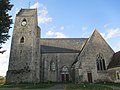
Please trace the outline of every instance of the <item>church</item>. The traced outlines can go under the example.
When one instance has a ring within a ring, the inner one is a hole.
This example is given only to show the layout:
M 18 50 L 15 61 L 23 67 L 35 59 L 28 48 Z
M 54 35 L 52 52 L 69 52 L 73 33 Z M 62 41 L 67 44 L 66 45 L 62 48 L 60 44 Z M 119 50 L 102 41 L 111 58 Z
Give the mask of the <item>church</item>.
M 6 83 L 29 83 L 50 82 L 74 82 L 78 83 L 83 82 L 87 82 L 92 83 L 102 81 L 106 81 L 119 82 L 120 80 L 120 70 L 119 65 L 115 65 L 116 60 L 112 59 L 116 54 L 112 49 L 107 43 L 97 30 L 94 30 L 94 31 L 89 38 L 41 38 L 41 30 L 39 26 L 38 27 L 37 13 L 37 9 L 21 9 L 16 15 L 16 16 L 12 38 L 11 48 L 9 60 L 9 64 L 6 79 Z

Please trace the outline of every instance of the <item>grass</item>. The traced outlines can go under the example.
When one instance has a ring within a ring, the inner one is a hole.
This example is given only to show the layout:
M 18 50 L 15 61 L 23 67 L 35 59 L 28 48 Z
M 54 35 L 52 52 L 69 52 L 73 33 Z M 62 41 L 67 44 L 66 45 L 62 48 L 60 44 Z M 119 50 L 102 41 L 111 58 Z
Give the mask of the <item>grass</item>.
M 110 86 L 120 87 L 120 83 L 108 82 L 101 82 L 97 83 L 97 84 Z
M 113 90 L 112 87 L 120 87 L 120 83 L 112 83 L 108 82 L 106 83 L 100 82 L 102 83 L 83 83 L 77 84 L 71 83 L 65 84 L 65 90 Z M 16 88 L 29 89 L 33 89 L 42 88 L 46 89 L 51 87 L 57 84 L 60 84 L 58 83 L 41 83 L 37 84 L 0 84 L 0 88 Z
M 50 84 L 46 83 L 40 83 L 38 84 L 0 84 L 0 88 L 18 88 L 27 89 L 31 89 L 44 88 L 49 88 L 55 85 L 55 83 L 48 83 Z
M 79 84 L 66 84 L 66 90 L 114 90 L 112 88 L 104 85 L 95 84 L 91 83 L 83 83 Z

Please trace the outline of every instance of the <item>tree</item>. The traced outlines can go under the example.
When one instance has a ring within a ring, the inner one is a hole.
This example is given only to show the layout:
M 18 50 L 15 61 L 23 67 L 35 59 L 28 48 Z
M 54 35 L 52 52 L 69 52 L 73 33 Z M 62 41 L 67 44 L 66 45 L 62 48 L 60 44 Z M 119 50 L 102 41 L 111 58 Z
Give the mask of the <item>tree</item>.
M 0 76 L 0 80 L 4 80 L 5 78 L 2 76 Z
M 2 48 L 2 44 L 6 43 L 6 42 L 9 38 L 10 37 L 8 33 L 9 33 L 9 29 L 12 27 L 10 25 L 12 24 L 12 20 L 10 14 L 9 16 L 8 11 L 10 11 L 13 6 L 12 3 L 11 5 L 9 0 L 0 0 L 0 50 Z M 5 51 L 0 51 L 0 53 L 4 53 L 6 51 L 4 50 Z

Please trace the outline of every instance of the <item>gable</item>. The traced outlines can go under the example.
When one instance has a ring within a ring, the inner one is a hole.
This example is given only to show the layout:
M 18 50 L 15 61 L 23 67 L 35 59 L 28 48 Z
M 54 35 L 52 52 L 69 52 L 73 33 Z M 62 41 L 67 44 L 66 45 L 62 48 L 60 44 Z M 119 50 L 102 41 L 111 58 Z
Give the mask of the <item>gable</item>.
M 94 65 L 95 67 L 94 63 L 96 62 L 96 58 L 97 54 L 102 53 L 104 57 L 104 58 L 106 61 L 105 62 L 107 67 L 109 63 L 113 54 L 114 54 L 114 51 L 112 49 L 100 34 L 97 30 L 95 30 L 86 43 L 84 47 L 79 56 L 80 59 L 79 60 L 85 61 L 83 62 L 87 64 L 84 65 Z

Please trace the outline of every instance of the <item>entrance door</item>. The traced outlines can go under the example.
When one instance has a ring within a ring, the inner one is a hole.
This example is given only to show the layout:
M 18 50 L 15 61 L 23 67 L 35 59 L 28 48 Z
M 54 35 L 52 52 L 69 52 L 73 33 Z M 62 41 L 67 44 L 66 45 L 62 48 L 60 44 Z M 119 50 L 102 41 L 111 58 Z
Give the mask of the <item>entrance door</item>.
M 68 82 L 69 80 L 69 72 L 67 66 L 63 66 L 62 70 L 60 71 L 62 71 L 61 74 L 61 78 L 62 82 Z
M 61 76 L 62 80 L 63 83 L 65 79 L 64 74 L 61 74 L 62 78 Z
M 70 75 L 66 74 L 66 82 L 70 81 L 69 80 L 69 76 Z
M 88 78 L 88 82 L 91 83 L 92 83 L 92 73 L 87 73 Z
M 61 74 L 62 82 L 68 82 L 69 80 L 69 74 Z

